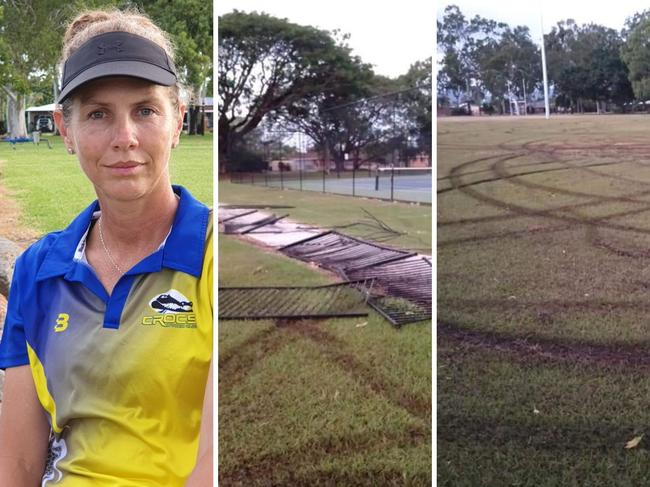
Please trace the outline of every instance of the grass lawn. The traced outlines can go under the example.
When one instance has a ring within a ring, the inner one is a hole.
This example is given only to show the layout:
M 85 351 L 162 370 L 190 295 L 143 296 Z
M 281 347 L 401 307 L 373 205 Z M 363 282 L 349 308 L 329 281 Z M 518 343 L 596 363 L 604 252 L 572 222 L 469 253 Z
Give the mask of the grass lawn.
M 93 187 L 82 172 L 75 156 L 71 156 L 66 153 L 61 137 L 48 137 L 52 145 L 51 151 L 44 142 L 37 146 L 30 143 L 17 144 L 14 151 L 8 143 L 0 142 L 0 184 L 4 185 L 17 200 L 22 210 L 23 223 L 44 233 L 50 231 L 65 228 L 71 219 L 95 199 Z M 213 197 L 212 178 L 212 134 L 204 136 L 182 136 L 180 146 L 172 152 L 172 159 L 170 163 L 172 182 L 186 186 L 198 199 L 211 206 Z
M 431 327 L 428 323 L 411 324 L 397 331 L 373 312 L 368 318 L 316 320 L 289 323 L 279 326 L 271 321 L 220 321 L 219 328 L 219 480 L 223 486 L 343 485 L 348 486 L 418 486 L 431 484 Z M 266 251 L 230 236 L 219 237 L 219 286 L 316 285 L 334 281 L 333 277 L 287 257 Z
M 277 214 L 290 213 L 289 218 L 300 222 L 328 227 L 341 226 L 356 222 L 368 220 L 363 208 L 393 229 L 405 234 L 386 242 L 387 245 L 419 251 L 430 255 L 432 238 L 432 213 L 431 206 L 383 201 L 370 199 L 293 190 L 284 190 L 238 184 L 222 181 L 219 185 L 219 202 L 231 204 L 260 204 L 293 206 L 295 208 L 273 210 Z M 358 226 L 340 229 L 344 233 L 361 237 L 369 231 L 367 227 Z
M 467 120 L 438 120 L 437 274 L 438 358 L 437 380 L 438 436 L 438 486 L 470 486 L 645 485 L 650 477 L 649 442 L 645 435 L 636 448 L 624 449 L 628 440 L 649 432 L 650 414 L 644 399 L 650 389 L 650 329 L 648 295 L 650 284 L 650 116 L 609 116 L 557 116 L 548 121 L 538 117 Z

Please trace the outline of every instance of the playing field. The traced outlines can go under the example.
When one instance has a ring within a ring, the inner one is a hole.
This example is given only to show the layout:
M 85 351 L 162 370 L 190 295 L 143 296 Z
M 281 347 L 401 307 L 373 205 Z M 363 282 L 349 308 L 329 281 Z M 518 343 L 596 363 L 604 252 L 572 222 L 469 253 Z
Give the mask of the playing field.
M 438 120 L 437 231 L 438 368 L 437 373 L 438 485 L 459 486 L 492 485 L 545 486 L 572 485 L 643 485 L 650 476 L 649 439 L 644 436 L 635 448 L 625 449 L 627 442 L 650 431 L 650 408 L 646 405 L 650 386 L 650 329 L 648 292 L 650 287 L 650 115 L 621 116 L 557 116 L 548 121 L 537 117 Z

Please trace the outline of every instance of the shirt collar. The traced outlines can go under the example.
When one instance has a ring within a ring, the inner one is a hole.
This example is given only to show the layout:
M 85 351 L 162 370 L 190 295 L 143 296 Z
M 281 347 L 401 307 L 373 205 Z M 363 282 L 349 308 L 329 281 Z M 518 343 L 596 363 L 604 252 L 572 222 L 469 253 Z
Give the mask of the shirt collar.
M 209 208 L 197 200 L 183 186 L 173 186 L 173 190 L 180 198 L 179 204 L 174 219 L 171 232 L 166 241 L 163 251 L 162 266 L 187 273 L 196 277 L 201 274 L 209 216 Z M 73 259 L 79 243 L 84 234 L 88 230 L 94 212 L 99 210 L 99 201 L 94 201 L 72 221 L 68 227 L 57 235 L 39 269 L 36 279 L 41 280 L 67 274 L 74 265 Z

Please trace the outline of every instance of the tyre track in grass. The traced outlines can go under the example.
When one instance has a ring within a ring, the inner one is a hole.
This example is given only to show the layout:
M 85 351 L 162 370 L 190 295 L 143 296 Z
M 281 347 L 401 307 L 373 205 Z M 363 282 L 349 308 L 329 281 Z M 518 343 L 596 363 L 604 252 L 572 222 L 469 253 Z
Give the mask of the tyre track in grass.
M 337 365 L 344 371 L 352 376 L 357 383 L 371 388 L 372 391 L 394 405 L 409 412 L 413 416 L 422 420 L 427 424 L 431 422 L 432 407 L 431 398 L 425 399 L 415 396 L 400 385 L 376 372 L 372 367 L 363 363 L 354 356 L 352 352 L 347 350 L 346 343 L 333 335 L 322 329 L 322 324 L 315 320 L 302 320 L 300 321 L 284 325 L 288 331 L 311 341 L 318 346 L 320 352 L 328 361 Z
M 448 443 L 471 443 L 494 447 L 504 447 L 516 443 L 538 451 L 565 452 L 576 451 L 581 452 L 588 451 L 605 453 L 609 451 L 621 452 L 627 441 L 639 433 L 634 426 L 623 426 L 603 421 L 585 422 L 559 421 L 554 418 L 552 423 L 541 414 L 534 419 L 517 421 L 507 417 L 489 418 L 470 417 L 459 413 L 444 411 L 440 412 L 437 439 Z M 641 450 L 650 450 L 650 442 L 644 441 L 636 449 Z
M 365 364 L 355 357 L 345 342 L 322 329 L 323 320 L 278 320 L 275 327 L 263 331 L 251 337 L 219 358 L 220 390 L 226 393 L 249 376 L 251 365 L 302 339 L 306 339 L 315 344 L 322 356 L 330 363 L 340 368 L 356 382 L 366 387 L 395 406 L 405 410 L 428 424 L 431 420 L 431 398 L 423 399 L 415 396 L 400 385 L 376 372 L 371 366 Z
M 650 342 L 636 345 L 597 345 L 564 340 L 557 340 L 531 336 L 523 337 L 514 337 L 491 332 L 486 332 L 468 329 L 459 324 L 448 321 L 438 321 L 437 328 L 438 340 L 446 341 L 470 349 L 477 349 L 504 354 L 520 363 L 543 363 L 547 364 L 564 363 L 576 363 L 606 367 L 617 367 L 641 369 L 645 370 L 650 369 Z
M 635 199 L 635 196 L 646 196 L 650 191 L 642 191 L 628 196 L 609 196 L 563 189 L 526 181 L 520 177 L 536 172 L 520 173 L 510 173 L 506 167 L 506 162 L 520 156 L 511 154 L 505 157 L 500 157 L 491 165 L 491 171 L 497 175 L 494 181 L 504 180 L 527 188 L 565 195 L 592 199 L 593 201 L 572 205 L 567 205 L 550 210 L 537 210 L 521 207 L 491 198 L 492 206 L 508 207 L 508 215 L 501 215 L 468 221 L 468 219 L 452 222 L 441 222 L 439 226 L 456 224 L 481 223 L 487 221 L 498 221 L 513 218 L 510 210 L 514 208 L 519 217 L 525 216 L 557 218 L 586 225 L 587 239 L 592 245 L 622 256 L 646 257 L 645 253 L 618 248 L 598 236 L 598 226 L 647 234 L 650 230 L 631 226 L 623 226 L 606 222 L 611 219 L 643 213 L 649 211 L 648 201 Z M 645 205 L 644 207 L 593 218 L 582 218 L 575 209 L 605 204 L 619 202 Z M 441 247 L 498 238 L 517 237 L 529 234 L 529 229 L 519 230 L 439 242 Z M 470 183 L 466 185 L 460 184 L 458 178 L 463 175 L 453 174 L 452 184 L 458 189 L 476 198 L 479 193 L 466 189 L 478 182 Z M 547 150 L 532 149 L 530 143 L 521 146 L 532 154 L 536 151 L 554 153 L 558 150 L 557 146 Z M 549 227 L 548 231 L 562 231 L 573 224 Z M 460 168 L 477 161 L 469 161 L 453 168 L 452 173 L 456 172 Z M 589 170 L 584 166 L 570 166 L 566 169 Z M 608 175 L 607 178 L 629 180 L 631 179 Z M 603 145 L 593 145 L 593 149 L 603 149 Z M 545 229 L 535 228 L 534 233 L 544 232 Z M 605 177 L 602 173 L 591 171 L 599 176 Z M 553 161 L 568 164 L 558 159 Z M 481 162 L 491 158 L 480 158 Z M 582 151 L 585 146 L 579 146 Z
M 316 480 L 318 485 L 410 485 L 404 482 L 404 472 L 387 469 L 374 472 L 366 469 L 359 475 L 348 472 L 313 472 L 301 473 L 296 470 L 296 465 L 317 466 L 325 456 L 343 459 L 353 455 L 366 454 L 380 455 L 388 448 L 403 449 L 415 448 L 431 441 L 430 425 L 432 410 L 431 401 L 415 397 L 401 386 L 376 373 L 374 369 L 355 358 L 345 342 L 322 329 L 325 320 L 277 320 L 275 327 L 267 329 L 245 340 L 239 345 L 228 350 L 219 360 L 219 391 L 226 394 L 248 377 L 252 364 L 272 355 L 292 343 L 307 340 L 313 344 L 326 361 L 336 366 L 362 387 L 368 387 L 379 397 L 422 421 L 422 425 L 414 425 L 403 431 L 377 431 L 326 436 L 292 449 L 241 459 L 235 466 L 228 468 L 219 468 L 219 480 L 225 485 L 257 485 L 254 479 L 269 479 L 280 473 L 281 480 L 274 480 L 273 485 L 299 485 L 312 486 Z M 431 479 L 428 472 L 424 472 L 417 478 L 430 483 Z M 412 485 L 419 485 L 417 480 Z

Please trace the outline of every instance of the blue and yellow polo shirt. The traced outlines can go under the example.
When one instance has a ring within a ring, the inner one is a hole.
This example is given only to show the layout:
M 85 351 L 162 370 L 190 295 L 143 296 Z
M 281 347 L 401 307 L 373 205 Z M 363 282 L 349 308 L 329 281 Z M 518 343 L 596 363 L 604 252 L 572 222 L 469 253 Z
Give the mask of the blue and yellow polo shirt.
M 119 281 L 109 296 L 89 265 L 75 256 L 83 244 L 94 213 L 99 210 L 97 201 L 87 208 L 63 231 L 49 234 L 29 248 L 16 262 L 0 350 L 0 368 L 30 364 L 40 402 L 47 414 L 52 430 L 48 463 L 43 479 L 43 486 L 80 487 L 182 486 L 196 462 L 203 399 L 212 353 L 212 212 L 182 187 L 173 187 L 180 200 L 171 231 L 162 247 L 129 270 Z

